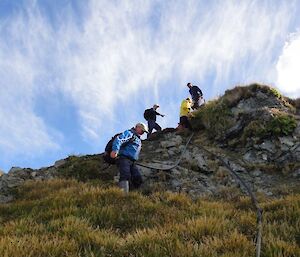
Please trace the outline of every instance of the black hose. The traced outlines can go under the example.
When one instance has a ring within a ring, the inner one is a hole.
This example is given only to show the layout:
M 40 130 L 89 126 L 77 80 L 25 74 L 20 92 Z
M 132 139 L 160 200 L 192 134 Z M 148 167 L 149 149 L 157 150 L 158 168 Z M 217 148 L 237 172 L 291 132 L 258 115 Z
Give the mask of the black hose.
M 213 156 L 221 162 L 232 174 L 246 190 L 251 199 L 252 203 L 254 206 L 256 210 L 257 216 L 257 225 L 256 244 L 256 257 L 260 257 L 261 252 L 262 234 L 262 215 L 263 211 L 259 206 L 258 202 L 255 196 L 250 188 L 244 181 L 231 167 L 229 163 L 229 160 L 226 160 L 226 161 L 222 158 L 213 153 L 202 146 L 197 146 L 206 152 Z

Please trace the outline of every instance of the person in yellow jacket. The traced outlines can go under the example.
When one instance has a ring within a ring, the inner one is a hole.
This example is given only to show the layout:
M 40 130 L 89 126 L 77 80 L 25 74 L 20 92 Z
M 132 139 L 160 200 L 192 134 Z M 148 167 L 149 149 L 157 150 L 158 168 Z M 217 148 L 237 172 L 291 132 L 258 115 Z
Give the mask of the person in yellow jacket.
M 192 127 L 189 121 L 188 117 L 190 114 L 190 112 L 192 104 L 192 100 L 189 98 L 187 98 L 181 102 L 180 111 L 180 123 L 179 123 L 182 127 L 187 128 L 191 130 L 192 130 Z

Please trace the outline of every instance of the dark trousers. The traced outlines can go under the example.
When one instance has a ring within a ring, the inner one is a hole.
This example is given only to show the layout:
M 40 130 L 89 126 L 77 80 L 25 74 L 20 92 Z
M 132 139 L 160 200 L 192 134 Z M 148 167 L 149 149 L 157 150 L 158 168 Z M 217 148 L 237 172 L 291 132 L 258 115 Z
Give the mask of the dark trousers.
M 163 129 L 155 122 L 157 121 L 152 120 L 148 120 L 148 124 L 149 132 L 147 136 L 148 137 L 149 137 L 153 130 L 154 128 L 156 131 L 160 131 Z
M 195 110 L 193 109 L 197 109 L 201 106 L 199 106 L 199 102 L 200 98 L 193 98 L 193 102 L 192 109 Z
M 187 116 L 181 116 L 180 119 L 180 124 L 184 127 L 189 129 L 192 130 L 192 127 L 189 121 Z
M 134 161 L 122 156 L 120 156 L 120 157 L 117 164 L 119 168 L 120 176 L 119 182 L 120 181 L 129 181 L 131 186 L 132 186 L 135 188 L 136 188 L 140 187 L 143 181 L 142 182 L 142 177 Z

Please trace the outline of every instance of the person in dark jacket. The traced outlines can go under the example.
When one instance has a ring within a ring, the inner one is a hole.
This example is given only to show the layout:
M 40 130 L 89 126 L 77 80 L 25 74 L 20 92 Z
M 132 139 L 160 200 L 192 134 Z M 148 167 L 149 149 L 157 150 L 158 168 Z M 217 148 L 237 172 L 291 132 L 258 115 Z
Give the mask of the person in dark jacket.
M 132 187 L 137 188 L 142 184 L 142 177 L 135 163 L 138 160 L 140 151 L 141 151 L 142 143 L 140 137 L 144 132 L 148 133 L 148 129 L 146 125 L 142 123 L 137 123 L 135 127 L 129 130 L 124 131 L 123 133 L 116 137 L 113 143 L 112 147 L 112 151 L 110 155 L 113 159 L 119 156 L 117 163 L 120 173 L 119 186 L 125 193 L 129 193 L 129 182 L 131 182 Z
M 148 112 L 147 118 L 148 124 L 149 132 L 147 136 L 147 138 L 149 138 L 154 128 L 157 131 L 161 131 L 162 129 L 158 124 L 156 121 L 156 116 L 160 116 L 163 117 L 166 115 L 163 115 L 157 112 L 157 110 L 159 107 L 159 105 L 158 104 L 154 104 L 153 106 L 154 107 L 147 110 Z
M 187 83 L 187 87 L 189 87 L 189 92 L 191 95 L 193 102 L 192 109 L 195 110 L 193 109 L 197 109 L 201 106 L 199 106 L 199 101 L 201 97 L 201 99 L 203 98 L 203 94 L 201 90 L 198 86 L 194 85 L 191 84 L 193 83 Z

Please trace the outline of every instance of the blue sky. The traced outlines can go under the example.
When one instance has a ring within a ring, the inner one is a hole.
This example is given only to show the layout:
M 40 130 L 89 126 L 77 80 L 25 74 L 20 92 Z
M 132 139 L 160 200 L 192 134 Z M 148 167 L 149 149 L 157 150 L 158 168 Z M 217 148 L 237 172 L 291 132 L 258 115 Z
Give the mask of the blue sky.
M 7 171 L 13 166 L 37 168 L 53 164 L 55 160 L 61 159 L 73 154 L 90 154 L 102 152 L 105 144 L 111 136 L 132 126 L 143 119 L 143 110 L 158 102 L 161 107 L 159 111 L 167 116 L 158 120 L 162 127 L 177 127 L 179 106 L 182 99 L 188 96 L 186 82 L 192 82 L 202 89 L 207 100 L 217 97 L 236 85 L 258 82 L 265 83 L 278 88 L 282 92 L 292 97 L 300 97 L 300 75 L 298 71 L 300 66 L 300 0 L 288 1 L 245 0 L 241 1 L 227 0 L 212 1 L 200 0 L 147 1 L 55 0 L 0 0 L 0 169 Z

